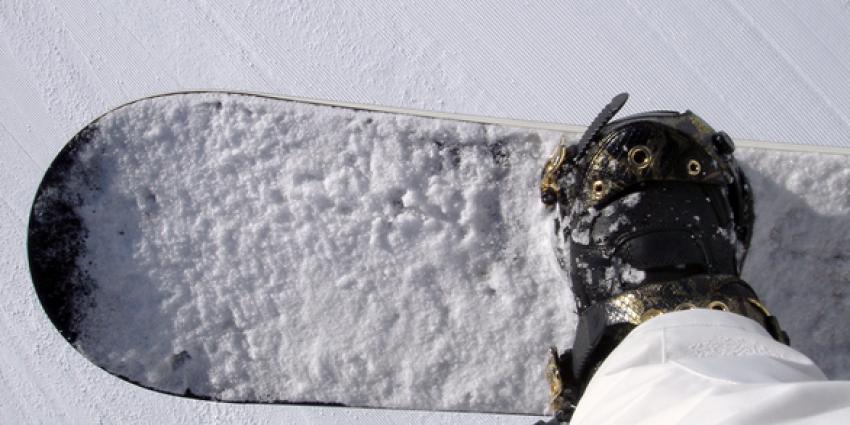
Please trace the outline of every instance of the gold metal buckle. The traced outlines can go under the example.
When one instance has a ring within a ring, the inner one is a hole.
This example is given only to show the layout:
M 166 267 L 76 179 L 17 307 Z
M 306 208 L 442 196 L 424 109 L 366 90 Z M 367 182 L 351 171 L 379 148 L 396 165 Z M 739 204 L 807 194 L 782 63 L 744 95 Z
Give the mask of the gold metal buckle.
M 545 163 L 541 174 L 540 187 L 540 191 L 541 201 L 548 207 L 553 207 L 556 203 L 558 199 L 559 187 L 557 181 L 562 167 L 568 155 L 567 148 L 566 138 L 564 135 L 558 145 Z
M 549 406 L 552 411 L 555 412 L 560 409 L 563 401 L 563 383 L 558 362 L 558 355 L 557 348 L 553 347 L 550 347 L 549 352 L 549 359 L 545 371 L 545 375 L 549 385 Z
M 752 305 L 757 308 L 760 312 L 764 314 L 765 317 L 770 317 L 771 315 L 767 308 L 760 302 L 757 299 L 753 298 L 747 298 L 747 301 Z

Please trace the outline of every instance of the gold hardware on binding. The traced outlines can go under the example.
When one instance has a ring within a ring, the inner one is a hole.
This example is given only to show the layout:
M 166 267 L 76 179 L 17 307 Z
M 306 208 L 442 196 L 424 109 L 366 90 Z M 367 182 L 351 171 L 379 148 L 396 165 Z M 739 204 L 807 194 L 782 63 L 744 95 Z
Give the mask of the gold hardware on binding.
M 707 306 L 708 309 L 724 311 L 729 311 L 729 308 L 724 302 L 720 301 L 711 301 Z
M 606 194 L 607 190 L 607 186 L 605 182 L 601 180 L 593 181 L 592 188 L 592 198 L 595 200 L 601 199 Z
M 653 159 L 649 148 L 643 145 L 638 145 L 633 147 L 629 150 L 628 157 L 630 162 L 636 169 L 641 170 L 647 168 L 651 163 Z
M 689 310 L 697 308 L 697 307 L 694 303 L 688 302 L 684 302 L 675 307 L 675 311 Z
M 549 359 L 546 366 L 545 373 L 546 378 L 549 384 L 549 406 L 552 412 L 556 412 L 561 409 L 564 401 L 563 396 L 563 383 L 558 362 L 558 352 L 556 347 L 550 347 L 549 352 Z
M 693 159 L 691 159 L 690 161 L 689 159 L 687 166 L 687 170 L 689 175 L 694 176 L 698 175 L 701 171 L 701 165 L 697 160 Z
M 757 300 L 753 298 L 748 298 L 747 301 L 752 305 L 755 307 L 765 315 L 765 317 L 770 317 L 771 315 L 767 308 Z
M 663 314 L 663 311 L 659 309 L 653 308 L 643 312 L 643 313 L 640 317 L 640 323 L 642 323 L 654 318 Z
M 541 201 L 548 207 L 554 206 L 557 201 L 559 189 L 557 180 L 560 174 L 561 169 L 568 155 L 565 135 L 544 165 L 541 176 L 540 187 Z

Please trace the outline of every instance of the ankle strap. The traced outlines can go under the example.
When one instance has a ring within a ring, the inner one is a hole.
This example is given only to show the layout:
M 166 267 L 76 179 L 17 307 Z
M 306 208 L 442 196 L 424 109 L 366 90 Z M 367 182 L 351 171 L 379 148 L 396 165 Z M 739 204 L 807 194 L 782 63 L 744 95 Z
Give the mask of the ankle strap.
M 631 325 L 636 326 L 660 315 L 675 311 L 702 308 L 732 312 L 752 319 L 762 325 L 774 339 L 785 344 L 789 342 L 787 334 L 780 328 L 777 320 L 759 301 L 751 287 L 737 276 L 709 275 L 697 275 L 680 280 L 647 284 L 635 289 L 621 293 L 604 302 L 592 305 L 580 314 L 577 332 L 573 350 L 573 371 L 576 376 L 583 376 L 587 370 L 588 363 L 604 360 L 608 353 L 594 353 L 596 347 L 608 328 L 618 325 Z
M 647 284 L 633 290 L 623 292 L 604 302 L 594 304 L 583 311 L 580 315 L 573 348 L 558 357 L 557 350 L 551 352 L 547 374 L 550 384 L 552 409 L 566 417 L 571 413 L 596 369 L 631 330 L 642 323 L 665 313 L 696 308 L 714 309 L 743 315 L 761 324 L 774 339 L 785 344 L 789 343 L 788 335 L 780 327 L 777 319 L 762 305 L 749 285 L 738 277 L 729 275 L 699 275 L 680 280 Z

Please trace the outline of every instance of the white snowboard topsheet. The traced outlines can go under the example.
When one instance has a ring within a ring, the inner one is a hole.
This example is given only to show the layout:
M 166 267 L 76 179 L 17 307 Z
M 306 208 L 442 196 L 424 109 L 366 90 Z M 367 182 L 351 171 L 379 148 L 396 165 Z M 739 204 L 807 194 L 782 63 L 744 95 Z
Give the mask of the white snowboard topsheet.
M 189 94 L 144 100 L 107 115 L 98 122 L 99 137 L 82 153 L 101 174 L 100 190 L 82 193 L 86 203 L 78 210 L 89 230 L 88 253 L 78 262 L 98 283 L 93 309 L 85 311 L 77 347 L 97 364 L 146 385 L 178 393 L 187 390 L 224 399 L 317 401 L 402 408 L 540 413 L 545 408 L 547 391 L 542 371 L 549 345 L 570 346 L 576 321 L 567 282 L 558 272 L 551 248 L 552 220 L 538 199 L 539 168 L 560 137 L 559 133 L 344 109 L 243 96 Z M 757 224 L 745 275 L 791 335 L 792 343 L 814 358 L 832 378 L 850 376 L 836 349 L 850 342 L 841 331 L 814 323 L 847 315 L 844 284 L 850 277 L 848 263 L 836 261 L 850 241 L 850 197 L 846 196 L 850 176 L 844 156 L 738 149 L 755 192 Z
M 277 400 L 339 402 L 349 405 L 424 409 L 542 413 L 547 393 L 542 373 L 549 345 L 566 346 L 575 323 L 567 285 L 557 274 L 548 241 L 553 224 L 545 216 L 536 188 L 540 165 L 560 134 L 317 106 L 245 96 L 190 94 L 143 100 L 99 119 L 97 135 L 80 153 L 82 167 L 98 171 L 94 181 L 79 182 L 83 203 L 77 210 L 90 234 L 78 264 L 98 285 L 91 299 L 79 299 L 82 319 L 77 346 L 98 365 L 146 385 L 181 394 L 186 391 L 228 400 Z

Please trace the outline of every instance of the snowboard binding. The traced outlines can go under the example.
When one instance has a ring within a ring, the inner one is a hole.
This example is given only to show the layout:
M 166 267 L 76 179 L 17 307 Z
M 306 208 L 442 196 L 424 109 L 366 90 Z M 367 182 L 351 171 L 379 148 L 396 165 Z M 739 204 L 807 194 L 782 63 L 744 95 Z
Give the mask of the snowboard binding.
M 715 131 L 693 112 L 653 111 L 611 121 L 628 99 L 626 92 L 615 97 L 596 117 L 577 144 L 570 145 L 563 139 L 543 168 L 540 183 L 541 202 L 555 211 L 556 258 L 562 270 L 568 273 L 580 318 L 573 348 L 561 354 L 553 347 L 547 369 L 552 407 L 558 421 L 567 421 L 596 369 L 632 329 L 655 316 L 678 310 L 704 308 L 734 312 L 758 321 L 776 339 L 787 344 L 788 338 L 769 311 L 761 304 L 752 288 L 739 277 L 751 238 L 754 219 L 752 195 L 746 177 L 733 158 L 734 145 L 727 133 Z

